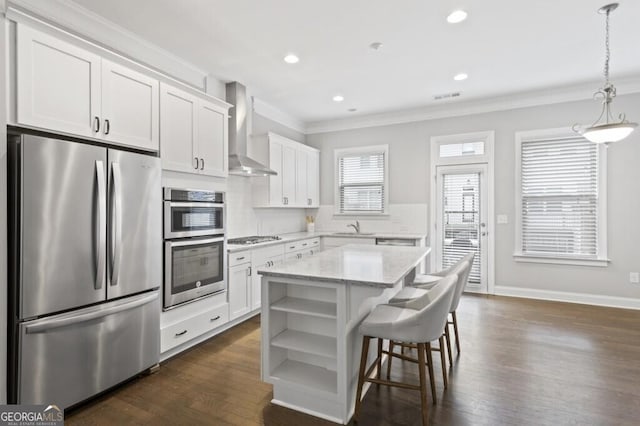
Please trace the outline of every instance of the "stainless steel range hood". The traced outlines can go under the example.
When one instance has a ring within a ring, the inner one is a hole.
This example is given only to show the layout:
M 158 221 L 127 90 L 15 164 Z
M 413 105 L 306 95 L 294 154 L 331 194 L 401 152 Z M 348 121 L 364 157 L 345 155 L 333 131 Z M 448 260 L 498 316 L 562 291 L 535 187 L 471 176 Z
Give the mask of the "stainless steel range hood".
M 256 176 L 261 176 L 278 175 L 275 171 L 257 161 L 252 159 L 247 156 L 247 144 L 248 140 L 247 127 L 247 114 L 251 113 L 246 96 L 246 88 L 241 84 L 237 82 L 226 83 L 226 101 L 235 106 L 230 108 L 229 127 L 229 158 L 228 162 L 229 174 L 245 176 L 249 177 Z

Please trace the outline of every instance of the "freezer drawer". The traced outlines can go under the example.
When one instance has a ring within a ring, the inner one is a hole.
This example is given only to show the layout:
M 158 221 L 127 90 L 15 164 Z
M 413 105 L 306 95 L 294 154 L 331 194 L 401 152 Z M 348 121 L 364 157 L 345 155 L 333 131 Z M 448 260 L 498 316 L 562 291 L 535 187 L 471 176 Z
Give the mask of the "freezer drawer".
M 158 290 L 132 297 L 43 319 L 20 323 L 19 330 L 21 360 L 19 364 L 18 403 L 25 404 L 56 404 L 61 408 L 66 408 L 109 388 L 156 364 L 159 360 L 160 298 Z

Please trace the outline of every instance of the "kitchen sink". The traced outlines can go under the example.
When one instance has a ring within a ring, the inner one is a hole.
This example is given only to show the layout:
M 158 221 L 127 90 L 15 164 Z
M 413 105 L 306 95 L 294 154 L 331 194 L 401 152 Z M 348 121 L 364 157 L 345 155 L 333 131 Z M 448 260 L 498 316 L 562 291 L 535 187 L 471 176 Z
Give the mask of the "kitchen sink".
M 350 236 L 370 236 L 375 234 L 373 233 L 367 233 L 343 232 L 335 232 L 331 235 Z

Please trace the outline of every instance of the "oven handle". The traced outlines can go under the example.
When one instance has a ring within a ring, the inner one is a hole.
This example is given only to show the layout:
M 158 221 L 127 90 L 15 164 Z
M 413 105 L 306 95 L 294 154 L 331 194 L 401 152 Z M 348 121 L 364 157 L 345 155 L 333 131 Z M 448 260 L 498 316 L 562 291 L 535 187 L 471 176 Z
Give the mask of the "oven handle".
M 179 247 L 206 244 L 213 243 L 222 242 L 226 239 L 223 237 L 216 237 L 218 238 L 202 239 L 194 239 L 186 241 L 168 241 L 167 244 L 171 247 Z
M 167 203 L 172 207 L 219 207 L 224 208 L 224 203 L 220 203 L 198 202 L 178 202 L 168 201 Z

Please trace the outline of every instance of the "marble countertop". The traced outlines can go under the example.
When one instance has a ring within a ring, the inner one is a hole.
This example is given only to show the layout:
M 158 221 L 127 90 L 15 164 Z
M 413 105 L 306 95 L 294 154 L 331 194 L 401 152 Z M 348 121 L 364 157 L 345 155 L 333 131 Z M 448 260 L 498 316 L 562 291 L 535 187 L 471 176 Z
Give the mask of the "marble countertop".
M 371 245 L 350 244 L 319 252 L 316 255 L 290 261 L 281 265 L 257 270 L 264 276 L 281 277 L 319 281 L 336 282 L 381 287 L 391 287 L 408 274 L 431 252 L 430 247 L 385 246 Z
M 280 234 L 281 239 L 279 240 L 250 245 L 240 245 L 228 244 L 227 249 L 229 253 L 265 247 L 283 243 L 297 241 L 305 239 L 321 237 L 350 238 L 385 238 L 408 239 L 421 239 L 426 237 L 427 233 L 382 233 L 366 234 L 346 233 L 339 231 L 319 231 L 317 232 L 303 232 Z

